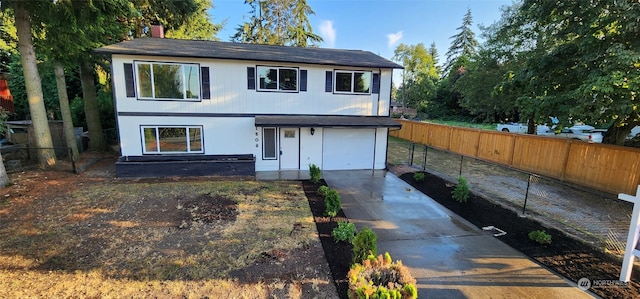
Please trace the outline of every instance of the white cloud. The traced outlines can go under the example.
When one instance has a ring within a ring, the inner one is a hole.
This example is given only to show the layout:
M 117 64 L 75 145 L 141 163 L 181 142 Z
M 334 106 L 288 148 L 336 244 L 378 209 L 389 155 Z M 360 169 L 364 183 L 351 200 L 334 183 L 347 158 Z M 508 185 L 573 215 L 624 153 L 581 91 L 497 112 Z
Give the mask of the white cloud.
M 319 27 L 321 37 L 322 37 L 327 47 L 332 48 L 335 46 L 336 36 L 336 31 L 334 27 L 333 26 L 333 21 L 331 20 L 326 20 L 322 21 Z
M 388 42 L 388 46 L 391 47 L 399 41 L 403 36 L 403 32 L 401 31 L 397 31 L 399 32 L 387 34 Z

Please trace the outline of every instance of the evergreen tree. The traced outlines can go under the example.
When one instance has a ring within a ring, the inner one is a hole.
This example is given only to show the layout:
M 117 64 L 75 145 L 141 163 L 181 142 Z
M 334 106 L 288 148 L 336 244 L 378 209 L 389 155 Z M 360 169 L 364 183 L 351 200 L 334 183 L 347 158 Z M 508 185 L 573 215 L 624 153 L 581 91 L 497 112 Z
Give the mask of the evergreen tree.
M 439 61 L 439 53 L 436 46 L 435 42 L 432 42 L 428 51 L 429 54 L 431 55 L 434 62 L 434 65 L 438 73 L 441 71 Z
M 235 34 L 231 37 L 233 41 L 237 42 L 263 44 L 282 45 L 305 47 L 311 44 L 322 41 L 321 37 L 313 33 L 307 16 L 314 13 L 310 6 L 306 2 L 306 0 L 275 0 L 269 1 L 249 0 L 245 0 L 245 4 L 251 5 L 250 16 L 249 20 L 238 26 Z
M 462 56 L 469 60 L 476 52 L 476 47 L 479 46 L 471 27 L 472 21 L 471 9 L 468 9 L 463 19 L 462 25 L 456 29 L 460 32 L 459 33 L 450 37 L 450 39 L 453 39 L 449 48 L 446 54 L 446 62 L 443 69 L 443 75 L 448 76 L 452 72 L 457 72 L 454 66 Z M 458 67 L 463 66 L 459 64 Z

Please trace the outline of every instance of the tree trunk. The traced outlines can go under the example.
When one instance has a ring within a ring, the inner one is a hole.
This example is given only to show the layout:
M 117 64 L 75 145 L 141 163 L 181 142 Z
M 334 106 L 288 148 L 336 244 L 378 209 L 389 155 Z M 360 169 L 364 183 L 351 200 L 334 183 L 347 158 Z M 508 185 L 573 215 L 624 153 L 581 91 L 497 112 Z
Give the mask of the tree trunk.
M 528 119 L 527 134 L 536 134 L 536 127 L 537 127 L 535 123 L 534 122 L 534 116 L 535 115 L 531 114 Z
M 89 135 L 89 150 L 95 150 L 100 151 L 108 149 L 103 135 L 103 131 L 100 119 L 95 85 L 95 81 L 92 64 L 88 62 L 82 62 L 80 66 L 80 73 L 84 104 L 84 109 Z
M 640 125 L 640 121 L 630 121 L 622 126 L 617 126 L 618 122 L 614 122 L 614 124 L 610 126 L 606 132 L 603 137 L 603 143 L 607 144 L 611 144 L 623 146 L 625 141 L 627 137 L 631 132 L 632 129 L 638 125 Z
M 45 107 L 41 82 L 37 66 L 37 62 L 31 35 L 31 22 L 29 13 L 21 4 L 23 3 L 17 3 L 14 10 L 15 24 L 17 31 L 19 52 L 24 75 L 27 97 L 34 133 L 35 146 L 38 148 L 37 153 L 38 161 L 41 168 L 54 165 L 56 164 L 56 158 L 50 131 Z
M 4 188 L 6 186 L 10 183 L 10 181 L 5 168 L 1 154 L 0 152 L 0 188 Z
M 55 75 L 60 107 L 63 123 L 65 138 L 67 146 L 71 149 L 71 152 L 73 160 L 77 160 L 79 157 L 79 153 L 75 137 L 74 127 L 72 119 L 70 110 L 65 77 L 63 64 L 59 63 L 55 63 Z

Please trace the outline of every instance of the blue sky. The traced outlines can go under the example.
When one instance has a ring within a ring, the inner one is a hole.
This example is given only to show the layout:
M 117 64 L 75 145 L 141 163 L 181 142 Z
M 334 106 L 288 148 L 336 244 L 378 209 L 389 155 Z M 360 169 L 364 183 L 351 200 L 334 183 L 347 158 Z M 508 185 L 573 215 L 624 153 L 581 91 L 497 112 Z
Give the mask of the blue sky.
M 412 45 L 423 43 L 428 47 L 435 42 L 439 52 L 440 65 L 444 62 L 451 41 L 450 37 L 458 32 L 456 28 L 461 26 L 463 17 L 469 7 L 473 17 L 473 29 L 476 34 L 476 38 L 480 39 L 479 24 L 490 25 L 501 17 L 500 7 L 511 4 L 513 0 L 349 0 L 306 0 L 316 14 L 309 17 L 314 33 L 321 35 L 325 41 L 319 47 L 366 50 L 391 60 L 395 48 L 401 43 Z M 241 0 L 213 0 L 215 8 L 211 11 L 215 24 L 226 20 L 226 25 L 217 37 L 224 41 L 229 41 L 237 26 L 243 22 L 243 16 L 248 17 L 250 7 Z

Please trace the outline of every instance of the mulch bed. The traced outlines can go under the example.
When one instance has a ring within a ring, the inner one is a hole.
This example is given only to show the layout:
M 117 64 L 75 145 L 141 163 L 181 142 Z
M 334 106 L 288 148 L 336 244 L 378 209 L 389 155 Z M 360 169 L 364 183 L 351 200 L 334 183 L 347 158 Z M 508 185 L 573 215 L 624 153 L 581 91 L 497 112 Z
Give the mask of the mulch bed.
M 323 215 L 325 208 L 324 197 L 318 195 L 317 190 L 320 186 L 326 185 L 323 179 L 318 185 L 308 181 L 302 181 L 305 194 L 309 201 L 310 208 L 314 218 L 319 235 L 320 240 L 334 280 L 340 298 L 347 299 L 348 283 L 347 276 L 352 260 L 352 245 L 345 242 L 335 242 L 332 236 L 333 229 L 338 226 L 338 221 L 349 221 L 341 209 L 336 217 L 328 217 Z
M 399 177 L 420 191 L 480 228 L 488 226 L 494 226 L 507 231 L 506 235 L 499 237 L 500 240 L 535 260 L 539 263 L 572 281 L 577 283 L 580 278 L 587 278 L 591 280 L 598 280 L 617 281 L 619 276 L 622 262 L 621 258 L 604 253 L 601 248 L 596 248 L 575 239 L 554 228 L 546 227 L 536 220 L 529 217 L 521 217 L 515 212 L 471 193 L 468 202 L 460 203 L 452 199 L 451 193 L 455 187 L 452 183 L 430 173 L 425 173 L 425 181 L 418 183 L 413 178 L 413 173 L 406 173 Z M 610 286 L 592 287 L 590 291 L 604 298 L 640 298 L 640 267 L 636 266 L 633 271 L 631 282 L 625 286 Z M 530 240 L 527 234 L 535 230 L 543 230 L 552 236 L 552 244 L 542 245 Z

